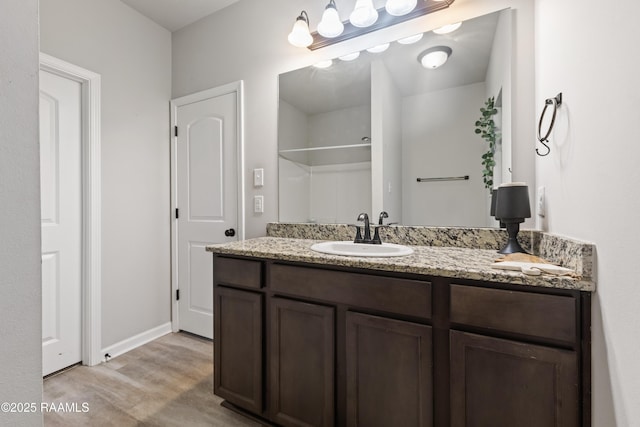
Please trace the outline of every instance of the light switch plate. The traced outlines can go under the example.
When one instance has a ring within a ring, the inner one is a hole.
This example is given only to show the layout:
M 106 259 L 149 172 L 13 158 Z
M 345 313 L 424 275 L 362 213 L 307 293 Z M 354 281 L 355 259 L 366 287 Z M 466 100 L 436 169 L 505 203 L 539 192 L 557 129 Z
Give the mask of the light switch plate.
M 254 196 L 254 213 L 263 213 L 264 211 L 264 196 L 260 195 L 256 195 L 258 196 Z
M 264 184 L 264 169 L 262 168 L 258 168 L 253 170 L 254 182 L 254 187 L 262 187 Z

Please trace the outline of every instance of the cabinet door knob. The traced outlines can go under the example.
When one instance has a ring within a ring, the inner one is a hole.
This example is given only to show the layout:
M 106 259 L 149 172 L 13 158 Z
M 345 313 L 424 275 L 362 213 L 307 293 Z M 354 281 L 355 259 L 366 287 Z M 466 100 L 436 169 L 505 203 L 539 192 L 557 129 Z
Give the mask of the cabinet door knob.
M 235 229 L 231 228 L 227 230 L 225 230 L 224 235 L 228 237 L 232 237 L 236 235 Z

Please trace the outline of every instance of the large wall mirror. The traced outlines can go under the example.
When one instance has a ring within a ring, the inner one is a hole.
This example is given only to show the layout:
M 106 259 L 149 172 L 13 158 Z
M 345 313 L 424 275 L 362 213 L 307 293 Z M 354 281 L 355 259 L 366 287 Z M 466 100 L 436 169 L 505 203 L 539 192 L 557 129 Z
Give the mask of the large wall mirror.
M 279 75 L 279 110 L 278 133 L 279 167 L 279 221 L 285 222 L 352 223 L 360 212 L 368 212 L 375 217 L 382 210 L 389 212 L 389 221 L 407 225 L 486 227 L 497 225 L 489 216 L 490 194 L 482 179 L 482 157 L 489 145 L 474 131 L 486 99 L 494 97 L 498 113 L 493 117 L 500 134 L 495 151 L 494 185 L 511 180 L 511 117 L 512 11 L 507 9 L 465 21 L 454 31 L 445 34 L 425 33 L 420 40 L 410 43 L 393 42 L 382 52 L 363 51 L 356 57 L 337 58 L 323 68 L 312 66 Z M 448 59 L 440 68 L 425 68 L 418 59 L 435 46 L 444 46 L 451 50 Z

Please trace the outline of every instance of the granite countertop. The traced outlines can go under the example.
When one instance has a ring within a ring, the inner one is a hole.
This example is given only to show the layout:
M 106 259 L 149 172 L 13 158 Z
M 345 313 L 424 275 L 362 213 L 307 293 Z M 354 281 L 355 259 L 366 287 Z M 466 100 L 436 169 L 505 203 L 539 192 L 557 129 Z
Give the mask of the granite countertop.
M 527 286 L 566 289 L 585 291 L 595 291 L 595 282 L 578 278 L 546 275 L 530 276 L 517 272 L 493 269 L 489 266 L 500 256 L 495 250 L 450 247 L 410 246 L 415 252 L 409 256 L 384 258 L 340 256 L 324 254 L 313 251 L 309 247 L 322 240 L 300 239 L 273 237 L 261 237 L 243 241 L 207 246 L 207 251 L 219 254 L 235 255 L 287 261 L 294 261 L 318 264 L 351 267 L 383 271 L 407 273 L 514 284 Z

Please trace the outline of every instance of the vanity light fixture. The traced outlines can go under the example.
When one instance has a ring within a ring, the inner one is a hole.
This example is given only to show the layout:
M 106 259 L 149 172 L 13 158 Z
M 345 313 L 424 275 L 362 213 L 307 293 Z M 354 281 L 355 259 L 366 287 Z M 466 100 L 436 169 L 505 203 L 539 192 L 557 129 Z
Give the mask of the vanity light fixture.
M 356 59 L 360 56 L 360 52 L 358 51 L 342 56 L 340 56 L 339 59 L 343 61 L 351 61 Z
M 313 41 L 313 38 L 310 33 L 309 28 L 309 18 L 307 12 L 303 10 L 297 18 L 291 31 L 288 36 L 288 40 L 291 45 L 298 47 L 306 47 L 311 45 Z
M 411 36 L 403 38 L 397 40 L 398 43 L 405 45 L 416 43 L 422 39 L 424 35 L 424 33 L 421 33 Z
M 330 59 L 325 60 L 321 61 L 320 61 L 314 64 L 313 66 L 316 68 L 322 69 L 329 68 L 333 63 L 334 62 Z
M 422 52 L 417 58 L 424 68 L 430 69 L 434 69 L 438 68 L 444 64 L 448 59 L 452 52 L 452 49 L 446 46 L 437 46 L 428 49 Z
M 450 24 L 437 28 L 433 30 L 433 33 L 441 35 L 450 33 L 455 31 L 461 27 L 462 23 L 463 22 L 458 22 L 456 23 Z
M 371 53 L 380 53 L 385 51 L 389 48 L 390 44 L 391 43 L 386 43 L 382 44 L 368 48 L 366 50 Z
M 340 18 L 337 10 L 336 5 L 334 0 L 330 0 L 326 7 L 323 13 L 322 18 L 318 25 L 317 29 L 319 34 L 325 37 L 329 38 L 333 38 L 339 36 L 344 31 L 344 26 Z
M 349 17 L 350 23 L 356 27 L 368 27 L 372 25 L 377 21 L 378 17 L 378 13 L 373 4 L 372 0 L 357 0 L 354 9 Z
M 320 21 L 317 26 L 317 32 L 309 33 L 310 20 L 305 10 L 298 17 L 288 38 L 291 44 L 298 47 L 306 47 L 310 50 L 314 50 L 341 42 L 425 15 L 448 8 L 456 0 L 376 0 L 376 3 L 385 3 L 377 10 L 372 0 L 355 0 L 355 5 L 347 20 L 341 22 L 337 4 L 338 0 L 324 0 L 328 2 Z

